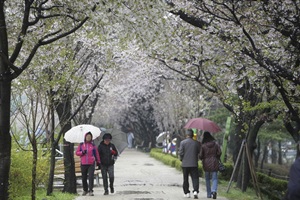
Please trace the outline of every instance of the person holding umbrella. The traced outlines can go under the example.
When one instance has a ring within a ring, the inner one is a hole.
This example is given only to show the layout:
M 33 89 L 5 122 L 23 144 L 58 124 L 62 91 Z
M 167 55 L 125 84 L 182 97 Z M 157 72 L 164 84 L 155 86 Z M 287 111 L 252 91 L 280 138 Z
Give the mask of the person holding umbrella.
M 192 129 L 187 129 L 186 139 L 180 142 L 179 152 L 178 152 L 180 160 L 182 161 L 183 181 L 183 185 L 184 197 L 190 198 L 189 183 L 189 175 L 190 175 L 192 179 L 193 189 L 193 194 L 195 199 L 199 198 L 198 197 L 199 189 L 199 184 L 198 163 L 198 159 L 200 151 L 200 144 L 199 142 L 194 140 L 193 137 L 194 134 Z
M 99 167 L 100 163 L 100 157 L 98 151 L 93 142 L 93 137 L 91 132 L 87 132 L 84 138 L 84 142 L 79 144 L 76 151 L 76 156 L 80 156 L 81 162 L 82 184 L 83 182 L 83 193 L 82 195 L 84 196 L 88 194 L 91 196 L 94 196 L 93 191 L 94 181 L 95 161 Z M 89 180 L 89 185 L 87 182 L 87 177 Z
M 217 198 L 218 178 L 218 173 L 219 161 L 221 154 L 221 149 L 219 145 L 216 141 L 215 139 L 209 132 L 205 131 L 203 135 L 202 145 L 201 149 L 200 158 L 202 160 L 203 168 L 205 172 L 206 187 L 207 193 L 207 197 L 210 198 L 216 199 Z M 210 182 L 210 181 L 212 177 L 212 188 Z
M 113 136 L 109 133 L 105 133 L 102 138 L 104 140 L 98 145 L 98 150 L 101 156 L 101 172 L 103 180 L 104 191 L 104 195 L 108 195 L 109 194 L 108 189 L 108 178 L 107 174 L 109 175 L 110 191 L 113 195 L 114 191 L 114 167 L 115 159 L 118 155 L 118 151 L 113 143 L 111 143 L 112 137 Z

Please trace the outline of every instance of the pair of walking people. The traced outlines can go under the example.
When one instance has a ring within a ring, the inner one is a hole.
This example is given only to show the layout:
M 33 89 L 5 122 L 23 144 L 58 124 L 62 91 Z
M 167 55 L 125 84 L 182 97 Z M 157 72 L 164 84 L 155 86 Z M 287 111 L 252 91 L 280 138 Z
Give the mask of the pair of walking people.
M 194 199 L 198 199 L 199 187 L 199 183 L 198 160 L 202 160 L 203 168 L 205 172 L 205 177 L 207 194 L 207 198 L 211 198 L 215 199 L 217 198 L 218 176 L 217 178 L 219 158 L 221 154 L 221 150 L 219 145 L 211 135 L 209 132 L 204 132 L 203 137 L 202 144 L 198 141 L 193 139 L 194 134 L 192 129 L 188 129 L 185 140 L 181 141 L 179 149 L 179 157 L 182 162 L 183 180 L 183 185 L 184 197 L 190 198 L 189 181 L 189 176 L 191 176 L 193 188 L 193 193 Z M 211 178 L 212 180 L 212 188 L 211 185 Z
M 97 148 L 93 141 L 93 137 L 91 131 L 85 134 L 84 143 L 80 143 L 76 151 L 76 156 L 80 156 L 81 162 L 81 167 L 83 190 L 82 196 L 89 195 L 94 196 L 93 192 L 94 182 L 94 178 L 95 166 L 96 164 L 101 171 L 103 181 L 104 191 L 104 195 L 109 195 L 108 186 L 108 177 L 109 179 L 110 192 L 114 194 L 114 167 L 115 159 L 118 155 L 118 152 L 114 144 L 110 142 L 112 138 L 112 135 L 108 133 L 105 133 L 102 138 L 102 141 Z

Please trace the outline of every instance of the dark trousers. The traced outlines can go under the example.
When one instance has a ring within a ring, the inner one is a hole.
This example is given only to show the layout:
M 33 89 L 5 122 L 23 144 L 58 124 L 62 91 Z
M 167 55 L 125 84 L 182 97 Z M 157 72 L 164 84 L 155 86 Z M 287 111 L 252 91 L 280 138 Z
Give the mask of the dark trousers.
M 113 183 L 114 185 L 114 165 L 107 166 L 105 165 L 101 165 L 101 171 L 103 182 L 104 189 L 107 193 L 108 191 L 108 178 L 109 176 L 110 189 L 113 190 L 114 188 Z
M 189 186 L 189 175 L 191 176 L 193 187 L 193 193 L 195 190 L 198 194 L 199 192 L 199 180 L 198 167 L 182 167 L 183 175 L 183 190 L 185 194 L 190 193 Z
M 90 191 L 88 192 L 93 192 L 94 180 L 94 176 L 95 166 L 94 164 L 92 165 L 81 165 L 82 181 L 83 186 L 83 190 L 87 192 Z M 87 183 L 87 179 L 89 180 L 89 184 Z

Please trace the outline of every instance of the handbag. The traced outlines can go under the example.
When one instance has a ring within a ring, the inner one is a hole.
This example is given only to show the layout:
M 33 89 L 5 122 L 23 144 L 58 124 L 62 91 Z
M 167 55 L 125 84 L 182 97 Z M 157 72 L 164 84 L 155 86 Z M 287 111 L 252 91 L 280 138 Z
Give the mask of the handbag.
M 221 172 L 224 172 L 226 168 L 223 163 L 219 160 L 219 166 L 218 170 Z

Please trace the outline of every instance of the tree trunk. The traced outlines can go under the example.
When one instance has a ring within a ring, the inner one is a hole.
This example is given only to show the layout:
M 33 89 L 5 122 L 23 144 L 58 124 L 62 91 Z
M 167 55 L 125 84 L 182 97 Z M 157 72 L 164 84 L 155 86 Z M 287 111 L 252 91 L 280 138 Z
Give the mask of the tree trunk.
M 64 164 L 65 168 L 64 181 L 64 187 L 63 191 L 66 192 L 74 194 L 77 194 L 77 190 L 76 179 L 75 170 L 74 151 L 74 144 L 67 142 L 66 143 L 64 139 Z M 69 127 L 68 131 L 70 129 Z
M 7 200 L 9 196 L 8 193 L 9 180 L 9 176 L 11 160 L 11 146 L 10 123 L 10 108 L 11 86 L 11 81 L 6 80 L 3 76 L 0 82 L 0 199 L 3 200 Z M 0 69 L 1 67 L 0 73 L 3 74 L 3 63 L 0 62 Z
M 5 20 L 5 16 L 4 11 L 5 13 L 4 1 L 0 1 L 0 54 L 1 52 L 0 61 L 0 200 L 7 200 L 9 196 L 8 193 L 9 180 L 9 176 L 11 160 L 11 146 L 10 123 L 10 119 L 11 97 L 11 79 L 7 77 L 10 76 L 10 71 L 5 59 L 8 59 L 8 47 L 7 32 Z
M 64 153 L 64 165 L 65 169 L 64 180 L 64 185 L 63 192 L 67 192 L 69 193 L 76 194 L 77 192 L 76 179 L 75 172 L 74 151 L 74 144 L 69 143 L 64 140 L 64 147 L 63 145 Z M 62 133 L 64 133 L 71 129 L 71 124 L 70 120 L 71 116 L 71 97 L 67 95 L 66 95 L 61 102 L 56 102 L 56 111 L 58 115 L 62 131 Z
M 51 195 L 53 192 L 54 175 L 55 165 L 56 164 L 55 161 L 56 161 L 55 158 L 56 153 L 55 148 L 56 148 L 56 144 L 53 142 L 51 145 L 51 150 L 50 167 L 49 177 L 47 191 L 47 196 Z
M 239 160 L 236 159 L 238 159 L 238 155 L 240 151 L 241 148 L 243 148 L 242 146 L 242 142 L 245 137 L 245 135 L 241 132 L 242 128 L 242 123 L 238 123 L 241 121 L 236 121 L 237 125 L 236 126 L 235 133 L 233 137 L 233 141 L 230 141 L 237 145 L 234 145 L 233 148 L 233 160 L 236 166 L 238 173 L 235 173 L 233 177 L 233 180 L 236 181 L 238 180 L 238 175 L 240 174 L 239 170 L 241 165 L 241 160 L 243 155 L 240 156 Z
M 52 102 L 50 107 L 51 111 L 50 110 L 51 125 L 50 138 L 51 150 L 50 165 L 50 169 L 49 176 L 47 192 L 47 196 L 51 195 L 53 192 L 54 174 L 55 166 L 56 162 L 55 158 L 56 152 L 56 147 L 57 149 L 59 139 L 55 140 L 54 137 L 55 123 L 54 110 L 54 106 Z M 51 97 L 50 99 L 52 99 Z
M 268 158 L 268 146 L 266 143 L 264 146 L 263 156 L 261 162 L 260 169 L 262 170 L 263 169 L 263 165 Z
M 277 155 L 276 144 L 275 146 L 276 141 L 272 140 L 272 144 L 271 142 L 272 146 L 272 149 L 271 147 L 272 151 L 271 156 L 272 164 L 276 164 L 277 162 Z
M 237 181 L 237 187 L 241 189 L 243 193 L 244 192 L 245 192 L 248 186 L 249 182 L 251 176 L 249 167 L 248 160 L 245 147 L 244 148 L 243 153 L 241 158 L 241 162 L 242 161 L 240 166 L 239 175 Z M 246 143 L 245 145 L 247 145 Z
M 33 156 L 32 165 L 33 163 L 32 172 L 32 186 L 31 199 L 34 200 L 36 199 L 36 175 L 37 163 L 37 159 L 38 155 L 37 157 L 38 152 L 37 148 L 36 139 L 37 138 L 33 137 L 34 138 L 32 146 L 33 148 Z M 34 132 L 33 134 L 35 134 Z
M 258 145 L 257 146 L 257 151 L 256 152 L 258 153 L 254 154 L 255 169 L 256 168 L 258 168 L 259 156 L 260 158 L 261 150 L 261 143 L 259 139 L 257 141 Z
M 278 141 L 278 150 L 279 148 L 278 153 L 278 164 L 281 165 L 283 164 L 282 157 L 282 149 L 281 151 L 282 147 L 281 145 L 282 145 L 281 141 Z
M 253 128 L 249 131 L 246 144 L 245 145 L 243 152 L 242 163 L 239 176 L 238 177 L 237 186 L 244 192 L 245 192 L 249 184 L 250 178 L 251 180 L 251 173 L 248 159 L 252 160 L 250 162 L 252 165 L 253 153 L 256 148 L 257 148 L 256 141 L 257 135 L 260 128 L 263 125 L 264 121 L 257 121 L 253 126 Z M 246 153 L 246 147 L 248 148 L 249 154 L 248 156 Z M 254 171 L 254 166 L 252 166 L 251 167 Z

